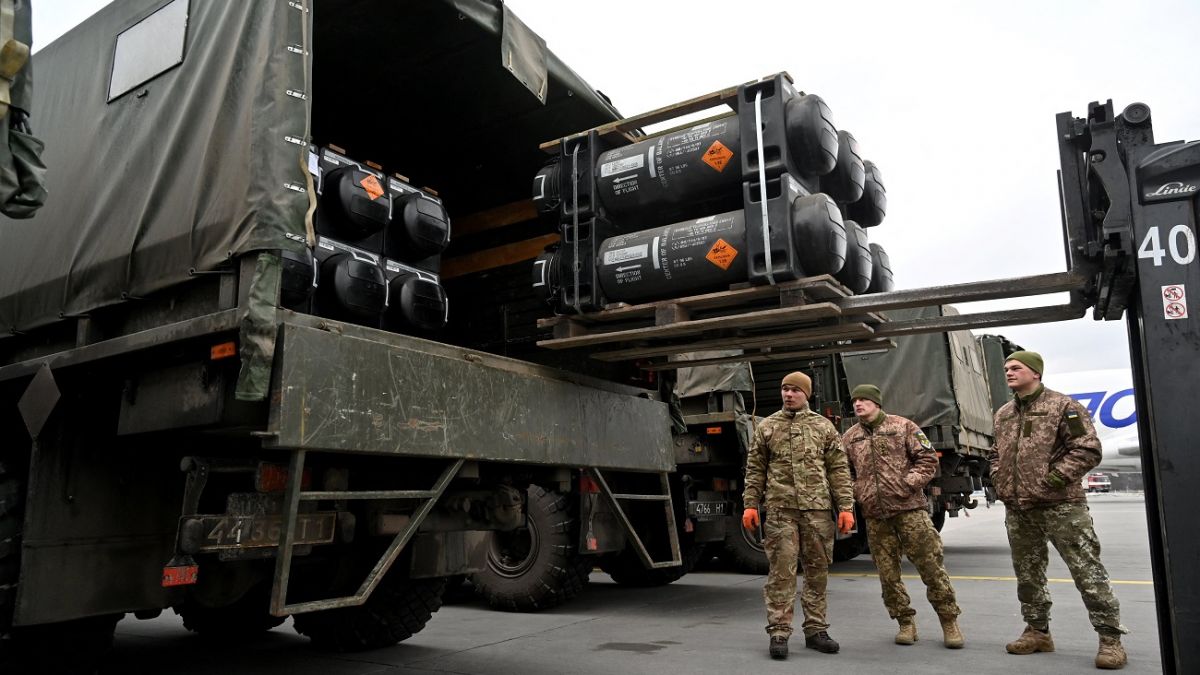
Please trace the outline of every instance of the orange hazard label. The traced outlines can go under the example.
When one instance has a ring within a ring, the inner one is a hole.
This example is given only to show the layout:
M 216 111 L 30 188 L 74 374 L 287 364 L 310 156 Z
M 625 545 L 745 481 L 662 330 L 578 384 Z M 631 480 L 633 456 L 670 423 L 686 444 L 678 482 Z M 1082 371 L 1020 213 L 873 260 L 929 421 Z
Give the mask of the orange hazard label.
M 365 189 L 368 195 L 371 200 L 376 200 L 384 194 L 383 188 L 378 179 L 373 175 L 368 175 L 360 181 L 360 185 Z
M 713 244 L 705 258 L 723 270 L 728 270 L 728 269 L 738 254 L 738 251 L 723 239 L 719 239 Z
M 732 151 L 718 140 L 713 142 L 705 152 L 702 158 L 703 161 L 719 172 L 721 173 L 733 155 Z

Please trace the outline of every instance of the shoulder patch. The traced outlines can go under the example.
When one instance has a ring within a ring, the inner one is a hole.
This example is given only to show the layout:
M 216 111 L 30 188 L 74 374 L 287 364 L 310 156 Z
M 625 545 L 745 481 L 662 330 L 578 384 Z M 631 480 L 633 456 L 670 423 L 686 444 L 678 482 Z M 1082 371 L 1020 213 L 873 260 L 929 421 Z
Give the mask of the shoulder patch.
M 1069 406 L 1066 411 L 1065 416 L 1068 429 L 1072 437 L 1076 437 L 1083 436 L 1086 432 L 1085 426 L 1079 414 L 1074 408 Z
M 922 447 L 928 450 L 932 450 L 933 446 L 927 437 L 923 432 L 918 430 L 915 434 L 915 436 Z

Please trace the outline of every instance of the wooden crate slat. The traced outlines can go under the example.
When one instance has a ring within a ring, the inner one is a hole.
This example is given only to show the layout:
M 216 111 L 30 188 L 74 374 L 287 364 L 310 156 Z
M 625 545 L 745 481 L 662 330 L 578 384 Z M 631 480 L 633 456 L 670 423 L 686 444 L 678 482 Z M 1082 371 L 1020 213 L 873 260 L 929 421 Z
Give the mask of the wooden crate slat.
M 874 329 L 863 323 L 844 325 L 814 327 L 767 335 L 737 336 L 696 341 L 683 344 L 662 345 L 629 348 L 596 353 L 591 355 L 595 359 L 611 362 L 663 356 L 726 348 L 736 348 L 792 346 L 808 343 L 868 337 L 874 335 Z
M 675 305 L 693 312 L 731 307 L 741 307 L 751 302 L 769 300 L 789 291 L 802 291 L 812 294 L 820 294 L 823 298 L 839 298 L 848 296 L 848 291 L 829 275 L 820 275 L 774 285 L 754 286 L 639 304 L 627 305 L 569 317 L 573 320 L 585 323 L 603 323 L 655 317 L 660 306 Z M 552 328 L 562 317 L 551 317 L 538 320 L 539 328 Z
M 723 328 L 743 328 L 780 325 L 802 321 L 834 317 L 840 315 L 840 309 L 832 303 L 817 303 L 796 307 L 778 308 L 733 315 L 709 318 L 668 325 L 606 332 L 574 337 L 538 341 L 539 346 L 555 349 L 563 349 L 630 340 L 653 339 L 699 334 L 705 331 Z
M 754 363 L 785 360 L 800 360 L 864 349 L 890 349 L 895 347 L 895 343 L 888 338 L 813 349 L 781 352 L 760 352 L 737 356 L 718 357 L 693 361 L 672 361 L 645 366 L 644 370 L 656 372 L 674 370 L 681 368 L 741 362 Z

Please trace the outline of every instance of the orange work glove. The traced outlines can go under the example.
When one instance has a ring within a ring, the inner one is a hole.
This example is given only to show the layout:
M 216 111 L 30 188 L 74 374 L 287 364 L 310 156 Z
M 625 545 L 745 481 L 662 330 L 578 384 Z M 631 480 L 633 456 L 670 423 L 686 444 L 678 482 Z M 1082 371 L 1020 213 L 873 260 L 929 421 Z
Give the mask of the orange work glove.
M 843 534 L 849 533 L 855 526 L 855 518 L 851 512 L 839 512 L 837 520 L 837 526 L 839 531 Z
M 760 525 L 760 516 L 757 508 L 746 508 L 743 513 L 742 520 L 743 527 L 748 530 L 756 530 Z

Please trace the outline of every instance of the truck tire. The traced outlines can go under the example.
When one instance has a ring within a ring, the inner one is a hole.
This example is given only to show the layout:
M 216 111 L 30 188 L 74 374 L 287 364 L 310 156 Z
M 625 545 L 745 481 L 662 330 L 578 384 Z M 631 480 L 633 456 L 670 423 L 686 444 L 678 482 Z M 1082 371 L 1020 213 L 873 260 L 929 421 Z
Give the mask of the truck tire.
M 398 578 L 388 574 L 379 584 L 363 605 L 294 615 L 294 627 L 297 632 L 310 638 L 315 646 L 321 649 L 339 652 L 361 651 L 391 646 L 410 637 L 423 629 L 432 616 L 441 606 L 441 599 L 445 584 L 445 578 L 417 579 Z
M 285 623 L 286 617 L 276 617 L 269 613 L 270 586 L 264 582 L 253 587 L 234 603 L 221 607 L 207 607 L 193 601 L 187 601 L 182 605 L 174 608 L 175 613 L 181 617 L 185 629 L 203 636 L 225 639 L 246 637 L 265 632 Z
M 489 550 L 486 569 L 471 575 L 471 582 L 492 608 L 508 611 L 523 612 L 538 611 L 556 606 L 576 596 L 583 588 L 593 565 L 592 559 L 579 554 L 577 548 L 578 536 L 575 517 L 571 514 L 567 497 L 532 484 L 527 491 L 527 527 L 509 532 L 494 532 Z
M 680 541 L 682 565 L 673 567 L 646 569 L 635 550 L 629 545 L 620 553 L 604 556 L 599 561 L 599 567 L 611 577 L 614 582 L 621 585 L 639 587 L 650 587 L 666 585 L 678 580 L 693 570 L 706 549 L 706 544 L 693 542 L 687 543 Z
M 768 573 L 769 566 L 764 549 L 757 533 L 748 531 L 741 525 L 742 509 L 736 511 L 733 521 L 726 529 L 726 536 L 724 542 L 723 559 L 737 571 L 749 574 L 764 575 Z
M 849 538 L 835 541 L 833 549 L 833 562 L 844 562 L 855 558 L 868 550 L 867 543 L 867 538 L 865 532 L 861 531 Z

